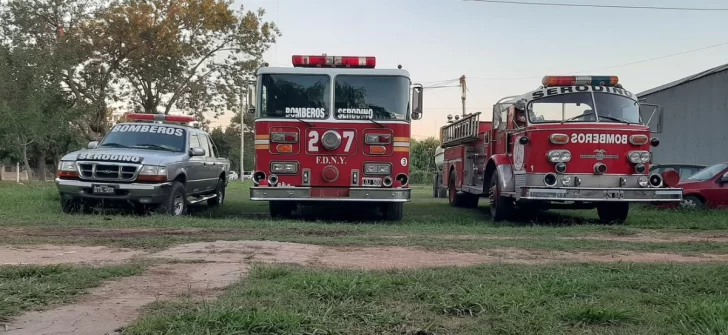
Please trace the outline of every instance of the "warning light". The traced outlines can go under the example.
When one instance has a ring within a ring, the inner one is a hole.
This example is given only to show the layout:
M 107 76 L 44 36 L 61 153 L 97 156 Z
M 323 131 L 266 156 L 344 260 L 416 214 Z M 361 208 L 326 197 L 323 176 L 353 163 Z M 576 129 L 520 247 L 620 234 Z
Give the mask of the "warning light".
M 347 56 L 307 55 L 292 55 L 292 63 L 294 67 L 333 67 L 364 68 L 375 68 L 376 64 L 376 57 Z
M 177 123 L 187 123 L 197 121 L 193 116 L 182 116 L 172 115 L 158 114 L 136 113 L 130 113 L 125 115 L 125 118 L 132 120 L 143 121 L 149 121 Z
M 545 76 L 542 81 L 543 86 L 547 87 L 560 86 L 578 86 L 583 85 L 606 86 L 617 86 L 618 82 L 618 76 Z

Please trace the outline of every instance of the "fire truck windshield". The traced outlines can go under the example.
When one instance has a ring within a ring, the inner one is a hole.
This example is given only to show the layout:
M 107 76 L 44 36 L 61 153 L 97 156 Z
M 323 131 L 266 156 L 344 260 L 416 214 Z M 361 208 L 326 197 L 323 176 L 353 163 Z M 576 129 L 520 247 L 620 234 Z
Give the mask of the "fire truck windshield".
M 334 115 L 337 119 L 346 120 L 409 120 L 408 112 L 409 106 L 409 93 L 410 81 L 407 77 L 396 76 L 348 75 L 337 75 L 335 79 Z
M 330 76 L 323 74 L 264 74 L 262 78 L 262 84 L 260 96 L 260 113 L 259 117 L 266 118 L 320 119 L 325 119 L 329 116 L 330 104 Z
M 141 149 L 160 150 L 176 152 L 185 152 L 185 142 L 186 131 L 182 128 L 167 126 L 163 124 L 118 124 L 112 128 L 105 138 L 100 142 L 99 147 L 120 148 L 134 148 Z
M 617 94 L 594 92 L 578 92 L 553 96 L 533 101 L 528 105 L 529 119 L 531 123 L 578 122 L 616 122 L 630 124 L 640 124 L 639 106 L 636 101 Z

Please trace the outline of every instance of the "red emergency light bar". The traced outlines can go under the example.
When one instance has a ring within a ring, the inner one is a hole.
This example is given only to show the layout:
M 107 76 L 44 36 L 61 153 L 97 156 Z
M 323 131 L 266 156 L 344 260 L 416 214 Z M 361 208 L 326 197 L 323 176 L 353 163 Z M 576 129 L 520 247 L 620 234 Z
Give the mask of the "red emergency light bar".
M 133 120 L 156 121 L 176 122 L 180 123 L 184 123 L 193 122 L 197 120 L 192 116 L 181 116 L 173 115 L 157 114 L 135 113 L 130 113 L 125 116 L 129 119 Z
M 584 85 L 607 86 L 618 86 L 618 76 L 545 76 L 542 81 L 543 87 L 564 86 L 577 86 Z
M 292 62 L 294 67 L 333 67 L 364 68 L 375 68 L 376 64 L 376 57 L 343 56 L 309 55 L 292 55 Z

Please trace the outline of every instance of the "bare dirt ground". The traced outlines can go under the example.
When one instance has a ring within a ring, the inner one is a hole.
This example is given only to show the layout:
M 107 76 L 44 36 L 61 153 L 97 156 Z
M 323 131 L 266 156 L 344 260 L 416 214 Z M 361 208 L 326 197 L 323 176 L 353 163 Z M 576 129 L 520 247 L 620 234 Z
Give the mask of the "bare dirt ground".
M 711 255 L 687 256 L 663 253 L 615 252 L 611 254 L 582 252 L 536 251 L 511 248 L 490 249 L 474 252 L 429 251 L 400 247 L 369 247 L 353 248 L 327 247 L 303 244 L 266 241 L 218 241 L 184 244 L 157 252 L 101 247 L 38 245 L 28 246 L 0 247 L 0 253 L 3 264 L 75 264 L 102 265 L 123 262 L 135 257 L 153 259 L 161 261 L 174 259 L 188 262 L 154 265 L 142 275 L 108 282 L 100 287 L 93 289 L 76 304 L 60 306 L 44 311 L 27 313 L 11 321 L 5 333 L 0 327 L 0 334 L 113 334 L 116 330 L 137 318 L 141 307 L 152 302 L 187 295 L 198 299 L 215 297 L 225 287 L 242 278 L 250 265 L 256 262 L 275 263 L 288 263 L 318 267 L 377 269 L 458 266 L 497 263 L 538 264 L 549 262 L 704 262 L 713 261 L 728 262 L 728 255 Z M 151 231 L 135 230 L 147 236 Z

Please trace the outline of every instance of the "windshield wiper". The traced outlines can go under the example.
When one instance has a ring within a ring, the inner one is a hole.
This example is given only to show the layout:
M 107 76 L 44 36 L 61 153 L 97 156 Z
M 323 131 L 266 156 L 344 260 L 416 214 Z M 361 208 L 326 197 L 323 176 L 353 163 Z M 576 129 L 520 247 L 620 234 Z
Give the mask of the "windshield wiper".
M 122 144 L 110 142 L 111 143 L 104 143 L 99 146 L 102 147 L 107 146 L 111 147 L 124 148 L 128 148 L 130 147 Z
M 301 118 L 294 118 L 297 120 L 305 124 L 310 127 L 314 127 L 312 126 L 314 125 L 306 121 Z
M 175 152 L 175 150 L 164 147 L 159 145 L 153 144 L 139 144 L 134 146 L 135 148 L 139 147 L 143 147 L 145 149 L 152 149 L 168 151 Z
M 615 121 L 620 122 L 627 124 L 631 124 L 632 123 L 623 119 L 618 118 L 610 116 L 606 116 L 600 115 L 597 117 L 602 118 L 604 118 Z

